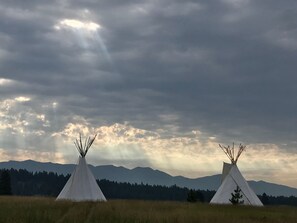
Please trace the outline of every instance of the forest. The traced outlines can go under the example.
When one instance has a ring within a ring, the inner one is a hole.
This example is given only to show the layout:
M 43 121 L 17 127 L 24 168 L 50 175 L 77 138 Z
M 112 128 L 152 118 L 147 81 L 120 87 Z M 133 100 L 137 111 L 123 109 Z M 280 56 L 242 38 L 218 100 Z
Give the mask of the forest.
M 203 190 L 194 190 L 186 188 L 182 188 L 175 185 L 169 186 L 171 187 L 157 185 L 139 184 L 135 184 L 111 181 L 104 179 L 97 181 L 102 191 L 107 199 L 121 199 L 144 200 L 175 201 L 201 202 L 208 203 L 215 193 L 215 191 Z M 56 197 L 62 189 L 70 176 L 71 175 L 61 175 L 51 172 L 31 172 L 22 169 L 18 170 L 13 169 L 5 170 L 0 170 L 0 195 L 38 196 Z M 269 196 L 264 193 L 264 194 L 258 196 L 264 205 L 286 205 L 297 206 L 297 197 Z

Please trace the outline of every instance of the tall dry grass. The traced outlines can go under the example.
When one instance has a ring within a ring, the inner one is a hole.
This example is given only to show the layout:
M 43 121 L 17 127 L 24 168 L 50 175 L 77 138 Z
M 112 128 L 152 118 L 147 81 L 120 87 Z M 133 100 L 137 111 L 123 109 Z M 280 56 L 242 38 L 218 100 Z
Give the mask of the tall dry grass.
M 262 208 L 242 206 L 217 206 L 205 204 L 196 204 L 177 202 L 145 201 L 119 200 L 114 200 L 102 203 L 100 202 L 83 202 L 77 203 L 65 201 L 56 202 L 53 198 L 29 197 L 0 197 L 0 223 L 7 223 L 60 223 L 64 222 L 75 223 L 83 222 L 88 223 L 94 222 L 111 223 L 197 223 L 201 222 L 206 223 L 252 223 L 262 223 L 266 222 L 273 223 L 297 223 L 297 208 L 291 207 L 262 207 Z

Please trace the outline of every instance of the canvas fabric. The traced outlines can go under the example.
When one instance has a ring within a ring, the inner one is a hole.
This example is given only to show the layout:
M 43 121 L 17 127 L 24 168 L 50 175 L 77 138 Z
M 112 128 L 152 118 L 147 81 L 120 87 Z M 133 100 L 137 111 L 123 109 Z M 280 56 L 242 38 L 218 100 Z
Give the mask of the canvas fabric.
M 106 199 L 104 195 L 98 185 L 94 177 L 87 164 L 85 157 L 79 157 L 78 165 L 76 167 L 74 171 L 64 187 L 60 193 L 57 198 L 57 200 L 66 199 L 64 200 L 81 201 L 106 201 Z
M 241 190 L 241 194 L 243 195 L 242 201 L 243 200 L 245 205 L 263 206 L 262 202 L 260 200 L 254 192 L 249 186 L 248 184 L 240 172 L 237 166 L 238 165 L 224 163 L 222 178 L 223 178 L 223 182 L 210 202 L 210 203 L 217 204 L 231 204 L 230 200 L 228 199 L 231 199 L 231 192 L 232 194 L 238 185 Z M 228 169 L 230 171 L 227 173 Z

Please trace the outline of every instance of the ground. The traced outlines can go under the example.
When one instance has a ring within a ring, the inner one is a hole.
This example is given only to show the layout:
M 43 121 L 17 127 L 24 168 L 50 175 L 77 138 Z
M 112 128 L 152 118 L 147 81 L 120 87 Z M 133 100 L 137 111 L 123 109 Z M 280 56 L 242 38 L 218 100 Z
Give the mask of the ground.
M 222 223 L 226 222 L 231 223 L 261 223 L 259 222 L 279 223 L 283 222 L 288 223 L 296 223 L 297 219 L 297 208 L 293 207 L 266 207 L 228 206 L 181 202 L 147 201 L 121 200 L 113 200 L 106 202 L 83 202 L 77 203 L 65 201 L 57 201 L 53 198 L 33 197 L 20 197 L 8 196 L 6 197 L 0 197 L 0 222 L 3 223 L 41 223 L 47 223 L 51 222 L 56 223 L 68 222 L 75 223 L 83 222 L 88 223 L 94 222 L 111 223 L 184 223 L 209 222 L 214 223 L 218 222 Z

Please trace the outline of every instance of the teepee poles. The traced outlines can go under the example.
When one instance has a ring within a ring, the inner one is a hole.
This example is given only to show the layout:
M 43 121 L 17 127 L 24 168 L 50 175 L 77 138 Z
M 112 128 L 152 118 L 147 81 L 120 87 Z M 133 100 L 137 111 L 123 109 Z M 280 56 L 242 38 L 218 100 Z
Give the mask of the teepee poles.
M 82 157 L 85 157 L 89 149 L 93 143 L 97 135 L 97 133 L 93 138 L 89 137 L 85 139 L 84 143 L 82 142 L 82 138 L 80 133 L 79 138 L 80 139 L 76 139 L 74 142 L 75 146 Z
M 234 142 L 231 148 L 228 144 L 228 146 L 224 146 L 220 144 L 219 145 L 219 146 L 227 156 L 230 160 L 232 164 L 236 164 L 240 156 L 245 149 L 247 147 L 241 144 L 239 144 L 239 149 L 238 147 L 237 154 L 234 147 Z

